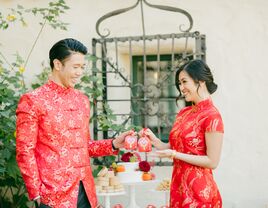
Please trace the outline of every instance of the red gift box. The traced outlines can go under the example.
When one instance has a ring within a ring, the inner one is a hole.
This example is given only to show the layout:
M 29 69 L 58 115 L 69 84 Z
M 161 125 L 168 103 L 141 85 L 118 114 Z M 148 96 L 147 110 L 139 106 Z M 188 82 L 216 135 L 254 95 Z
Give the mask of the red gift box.
M 134 135 L 129 135 L 125 137 L 124 146 L 125 149 L 130 150 L 136 150 L 137 148 L 137 137 Z
M 140 138 L 139 137 L 138 144 L 138 151 L 141 152 L 148 152 L 152 151 L 152 146 L 151 142 L 149 138 L 145 136 L 144 136 Z
M 143 128 L 141 132 L 140 137 L 138 141 L 138 151 L 141 152 L 150 152 L 152 150 L 152 146 L 151 141 L 147 135 L 146 136 L 146 132 L 147 128 Z

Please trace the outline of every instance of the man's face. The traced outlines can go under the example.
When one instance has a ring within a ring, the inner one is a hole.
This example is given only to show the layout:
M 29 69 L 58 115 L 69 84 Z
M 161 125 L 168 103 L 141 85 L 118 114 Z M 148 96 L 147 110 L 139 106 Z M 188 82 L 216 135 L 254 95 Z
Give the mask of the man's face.
M 69 87 L 73 88 L 78 81 L 79 81 L 84 69 L 85 65 L 85 55 L 84 55 L 80 53 L 73 53 L 62 63 L 61 63 L 58 71 L 59 71 L 58 75 L 59 79 L 61 85 L 67 88 Z

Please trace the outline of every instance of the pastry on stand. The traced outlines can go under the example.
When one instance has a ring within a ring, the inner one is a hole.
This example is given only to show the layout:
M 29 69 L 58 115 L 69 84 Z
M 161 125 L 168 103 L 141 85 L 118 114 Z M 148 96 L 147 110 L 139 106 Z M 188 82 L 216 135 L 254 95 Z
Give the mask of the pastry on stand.
M 169 208 L 169 200 L 170 186 L 171 182 L 170 179 L 163 179 L 157 186 L 154 191 L 159 192 L 161 192 L 165 194 L 165 205 L 164 205 L 159 208 Z
M 111 206 L 110 201 L 110 197 L 115 196 L 121 195 L 125 194 L 124 187 L 119 180 L 115 175 L 113 170 L 109 170 L 105 167 L 103 167 L 99 173 L 96 179 L 95 183 L 96 191 L 98 196 L 103 196 L 105 201 L 105 208 L 110 208 Z
M 116 177 L 113 170 L 107 170 L 109 169 L 105 167 L 104 166 L 98 174 L 95 185 L 97 194 L 98 193 L 111 193 L 120 192 L 124 192 L 124 187 L 119 180 L 118 177 Z

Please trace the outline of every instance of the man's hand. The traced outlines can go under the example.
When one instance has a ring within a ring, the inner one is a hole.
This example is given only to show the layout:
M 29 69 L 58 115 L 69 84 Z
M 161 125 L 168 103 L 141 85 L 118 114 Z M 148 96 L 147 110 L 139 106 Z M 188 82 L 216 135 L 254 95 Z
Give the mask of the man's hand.
M 135 134 L 133 135 L 137 134 L 132 130 L 131 130 L 124 132 L 119 135 L 112 141 L 115 148 L 123 148 L 124 146 L 125 137 L 128 135 L 132 135 Z
M 34 200 L 35 206 L 35 208 L 38 208 L 39 207 L 41 203 L 41 199 L 39 198 Z

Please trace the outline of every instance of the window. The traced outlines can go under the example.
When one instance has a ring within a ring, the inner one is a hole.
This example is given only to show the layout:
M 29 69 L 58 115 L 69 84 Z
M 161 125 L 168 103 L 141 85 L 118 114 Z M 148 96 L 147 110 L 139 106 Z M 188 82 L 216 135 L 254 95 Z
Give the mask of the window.
M 133 82 L 131 103 L 133 114 L 133 124 L 150 128 L 162 141 L 167 142 L 170 131 L 176 115 L 179 109 L 185 106 L 185 102 L 179 101 L 176 105 L 176 99 L 179 94 L 175 86 L 175 70 L 171 55 L 160 55 L 160 61 L 156 55 L 148 55 L 146 58 L 146 69 L 144 70 L 143 56 L 133 56 L 132 62 L 133 64 L 132 84 Z M 176 55 L 174 59 L 178 59 L 181 55 Z

